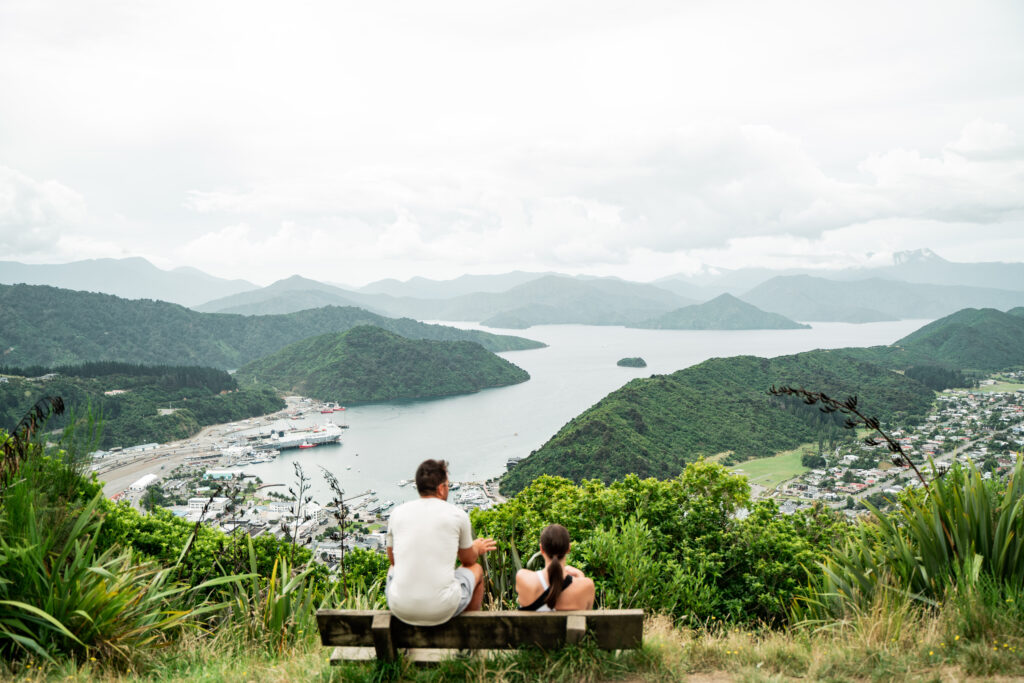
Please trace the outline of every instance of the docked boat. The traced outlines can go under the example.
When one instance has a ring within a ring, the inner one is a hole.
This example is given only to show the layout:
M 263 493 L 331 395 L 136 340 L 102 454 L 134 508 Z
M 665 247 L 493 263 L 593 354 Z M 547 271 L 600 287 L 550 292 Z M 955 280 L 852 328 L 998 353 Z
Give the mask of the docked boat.
M 335 425 L 329 425 L 323 428 L 288 431 L 281 430 L 273 432 L 270 438 L 255 446 L 255 451 L 280 450 L 292 448 L 303 448 L 331 443 L 338 443 L 341 439 L 342 430 Z

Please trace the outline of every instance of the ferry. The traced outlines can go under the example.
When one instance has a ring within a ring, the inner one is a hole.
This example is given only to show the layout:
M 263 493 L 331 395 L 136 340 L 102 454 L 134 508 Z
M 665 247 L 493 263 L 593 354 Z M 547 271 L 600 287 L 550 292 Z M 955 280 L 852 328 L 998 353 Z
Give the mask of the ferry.
M 280 450 L 292 448 L 307 448 L 313 446 L 331 443 L 338 443 L 341 439 L 342 430 L 335 425 L 329 425 L 324 428 L 301 430 L 297 430 L 286 432 L 284 430 L 274 431 L 270 438 L 255 446 L 255 451 Z

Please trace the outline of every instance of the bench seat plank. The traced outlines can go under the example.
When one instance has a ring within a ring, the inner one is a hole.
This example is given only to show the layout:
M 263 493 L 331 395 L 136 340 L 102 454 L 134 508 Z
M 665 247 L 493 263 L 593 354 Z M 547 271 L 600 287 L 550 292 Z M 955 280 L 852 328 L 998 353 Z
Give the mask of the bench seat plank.
M 402 649 L 413 648 L 442 649 L 513 649 L 531 645 L 547 649 L 555 649 L 582 635 L 580 619 L 569 619 L 575 616 L 585 619 L 586 632 L 590 632 L 599 648 L 609 650 L 637 648 L 642 644 L 643 610 L 591 610 L 568 612 L 526 612 L 520 611 L 474 612 L 460 615 L 441 625 L 426 627 L 408 625 L 393 616 L 390 621 L 391 647 Z M 385 610 L 318 610 L 317 619 L 323 646 L 373 647 L 375 643 L 373 624 L 375 616 L 391 614 Z

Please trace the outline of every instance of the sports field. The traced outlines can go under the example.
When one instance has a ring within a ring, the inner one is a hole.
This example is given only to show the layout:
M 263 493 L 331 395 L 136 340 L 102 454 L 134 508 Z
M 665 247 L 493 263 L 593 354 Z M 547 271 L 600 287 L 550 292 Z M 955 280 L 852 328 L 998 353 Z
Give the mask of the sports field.
M 1019 390 L 1024 390 L 1024 384 L 1010 382 L 998 381 L 995 385 L 983 386 L 967 390 L 976 393 L 992 393 L 1013 392 Z
M 807 443 L 789 451 L 784 452 L 772 457 L 749 460 L 729 468 L 732 472 L 745 475 L 750 483 L 759 485 L 770 489 L 775 487 L 779 484 L 809 470 L 800 463 L 803 452 L 814 448 L 815 444 Z

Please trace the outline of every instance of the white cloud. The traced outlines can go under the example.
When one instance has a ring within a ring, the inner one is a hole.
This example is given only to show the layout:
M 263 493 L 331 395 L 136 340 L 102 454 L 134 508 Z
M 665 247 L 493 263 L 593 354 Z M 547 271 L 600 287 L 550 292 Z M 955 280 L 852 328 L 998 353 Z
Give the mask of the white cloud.
M 26 255 L 53 250 L 63 230 L 81 223 L 87 215 L 84 200 L 77 192 L 53 180 L 40 181 L 9 167 L 0 166 L 0 251 L 7 254 Z
M 112 248 L 251 279 L 348 269 L 376 277 L 546 267 L 653 278 L 657 269 L 695 267 L 696 255 L 818 263 L 857 259 L 921 237 L 916 246 L 973 245 L 974 253 L 999 253 L 1016 243 L 1004 230 L 1019 223 L 1024 182 L 1024 42 L 1019 40 L 1020 6 L 934 2 L 831 4 L 732 2 L 719 3 L 521 2 L 498 10 L 459 0 L 354 5 L 315 1 L 287 7 L 259 2 L 92 2 L 87 10 L 44 0 L 0 5 L 0 157 L 27 178 L 0 181 L 0 249 L 37 258 L 56 241 L 55 259 Z M 75 215 L 87 197 L 92 216 Z M 32 178 L 60 178 L 56 189 Z

